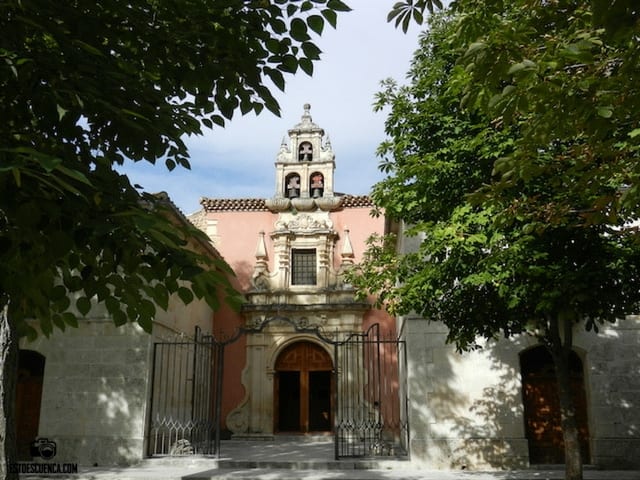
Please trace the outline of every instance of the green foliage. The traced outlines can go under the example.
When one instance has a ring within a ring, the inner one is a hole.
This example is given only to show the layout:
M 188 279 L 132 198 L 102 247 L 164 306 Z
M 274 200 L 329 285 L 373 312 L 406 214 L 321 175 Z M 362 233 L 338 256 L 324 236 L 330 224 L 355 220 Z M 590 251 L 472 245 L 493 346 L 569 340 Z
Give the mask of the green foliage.
M 149 331 L 157 308 L 166 308 L 173 293 L 185 303 L 200 297 L 215 309 L 222 297 L 235 306 L 241 301 L 229 284 L 230 269 L 212 251 L 204 234 L 191 226 L 167 200 L 140 191 L 113 168 L 127 161 L 163 162 L 168 169 L 190 166 L 183 136 L 201 134 L 203 127 L 223 126 L 238 111 L 259 113 L 265 108 L 277 114 L 280 110 L 269 85 L 284 91 L 286 74 L 302 70 L 310 74 L 321 53 L 312 37 L 322 33 L 326 22 L 335 27 L 338 13 L 350 10 L 341 0 L 220 0 L 60 2 L 48 0 L 11 0 L 0 3 L 0 225 L 0 308 L 8 304 L 11 322 L 24 335 L 36 335 L 24 319 L 37 318 L 43 334 L 77 324 L 77 315 L 86 315 L 96 303 L 102 303 L 118 326 L 132 320 Z
M 455 36 L 464 51 L 458 54 L 457 61 L 462 68 L 452 81 L 463 89 L 461 103 L 468 108 L 481 110 L 497 125 L 520 124 L 516 147 L 496 171 L 500 179 L 484 191 L 484 199 L 491 200 L 505 188 L 516 188 L 531 177 L 555 168 L 559 155 L 548 156 L 550 162 L 541 162 L 539 154 L 558 144 L 571 142 L 571 148 L 566 150 L 566 159 L 571 168 L 565 169 L 567 198 L 581 197 L 584 201 L 578 210 L 570 201 L 558 197 L 540 202 L 533 198 L 507 206 L 539 224 L 586 224 L 615 222 L 618 215 L 635 221 L 640 206 L 639 163 L 640 138 L 637 127 L 637 113 L 640 106 L 640 48 L 637 39 L 640 29 L 640 11 L 635 0 L 560 0 L 549 3 L 529 0 L 491 0 L 483 2 L 472 0 L 452 0 L 450 6 L 455 15 Z M 410 20 L 421 21 L 420 14 L 441 7 L 433 2 L 408 0 L 393 7 L 390 17 L 406 29 Z
M 617 169 L 621 163 L 630 164 L 636 150 L 616 150 L 615 155 L 585 159 L 583 153 L 603 139 L 590 124 L 578 133 L 558 128 L 553 139 L 536 145 L 535 155 L 530 151 L 532 126 L 537 120 L 536 111 L 515 109 L 507 122 L 502 98 L 493 102 L 502 114 L 495 116 L 491 100 L 496 94 L 473 90 L 484 77 L 491 83 L 493 72 L 478 73 L 467 59 L 484 55 L 487 62 L 503 54 L 478 42 L 471 47 L 459 33 L 467 18 L 457 10 L 430 18 L 430 31 L 423 36 L 409 73 L 410 85 L 401 87 L 388 80 L 377 98 L 377 109 L 390 108 L 386 129 L 389 139 L 380 146 L 381 169 L 389 175 L 374 187 L 373 196 L 376 204 L 395 220 L 409 223 L 403 254 L 393 250 L 392 239 L 374 239 L 363 261 L 350 280 L 364 292 L 375 293 L 396 313 L 416 312 L 427 318 L 444 322 L 449 329 L 449 340 L 462 350 L 475 347 L 477 339 L 528 332 L 558 348 L 558 323 L 570 325 L 583 320 L 588 329 L 636 311 L 640 308 L 640 246 L 633 221 L 637 218 L 637 208 L 604 208 L 602 198 L 623 198 L 626 186 Z M 534 69 L 524 58 L 517 63 L 504 62 L 504 74 L 525 76 Z M 486 8 L 487 21 L 503 27 L 503 19 L 515 16 L 524 22 L 525 13 L 509 10 L 497 18 Z M 529 44 L 522 39 L 513 47 L 503 38 L 503 52 Z M 578 124 L 575 119 L 563 116 L 555 111 L 558 120 Z M 543 108 L 540 113 L 549 123 L 552 115 Z M 612 138 L 619 132 L 617 125 L 609 134 Z M 521 2 L 509 2 L 517 11 Z M 503 82 L 505 97 L 511 95 Z

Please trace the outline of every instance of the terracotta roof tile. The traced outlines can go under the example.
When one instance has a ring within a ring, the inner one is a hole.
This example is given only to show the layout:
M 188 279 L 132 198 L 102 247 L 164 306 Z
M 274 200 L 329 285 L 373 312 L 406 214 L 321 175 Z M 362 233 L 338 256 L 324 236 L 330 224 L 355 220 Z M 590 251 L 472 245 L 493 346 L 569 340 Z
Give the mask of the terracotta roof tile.
M 200 203 L 206 211 L 212 212 L 213 211 L 269 211 L 266 207 L 263 199 L 250 198 L 232 199 L 201 198 Z
M 265 200 L 256 198 L 223 199 L 215 198 L 205 198 L 200 200 L 203 210 L 208 212 L 225 211 L 269 211 L 265 204 Z M 341 208 L 352 208 L 373 207 L 373 203 L 371 199 L 368 195 L 348 195 L 344 194 Z

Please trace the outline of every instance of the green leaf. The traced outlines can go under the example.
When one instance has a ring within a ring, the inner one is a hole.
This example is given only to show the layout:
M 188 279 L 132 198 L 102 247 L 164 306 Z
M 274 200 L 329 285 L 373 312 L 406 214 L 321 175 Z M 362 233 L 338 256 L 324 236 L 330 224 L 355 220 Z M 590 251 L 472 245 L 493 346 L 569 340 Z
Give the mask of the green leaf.
M 310 42 L 303 42 L 302 45 L 302 49 L 306 57 L 310 60 L 316 60 L 320 59 L 321 50 L 314 44 Z
M 163 284 L 159 283 L 154 286 L 153 291 L 154 294 L 153 297 L 154 300 L 159 307 L 166 311 L 168 308 L 169 298 L 169 294 L 166 288 Z
M 607 118 L 611 118 L 613 115 L 613 107 L 611 106 L 599 106 L 601 107 L 597 107 L 597 113 L 600 117 Z
M 295 40 L 302 42 L 309 40 L 309 36 L 307 31 L 307 27 L 306 23 L 302 20 L 298 18 L 294 18 L 291 22 L 290 27 L 290 31 L 291 37 Z
M 69 312 L 65 312 L 61 315 L 65 323 L 70 326 L 74 328 L 78 328 L 78 322 L 76 317 L 73 313 Z
M 79 297 L 76 301 L 76 307 L 80 313 L 84 316 L 85 316 L 90 312 L 91 308 L 91 302 L 87 297 L 81 296 L 83 297 Z
M 307 23 L 310 29 L 319 35 L 321 35 L 323 31 L 324 27 L 325 21 L 323 17 L 319 15 L 310 15 L 307 19 Z
M 328 8 L 335 11 L 340 11 L 347 12 L 351 11 L 351 8 L 340 0 L 328 0 L 327 5 Z
M 640 135 L 640 128 L 637 128 L 628 133 L 628 135 L 629 137 L 634 138 Z
M 300 68 L 308 75 L 312 77 L 314 69 L 313 63 L 310 59 L 306 58 L 300 58 L 299 63 Z
M 186 305 L 192 302 L 194 298 L 193 294 L 190 289 L 189 289 L 185 287 L 180 287 L 177 292 L 179 297 L 185 305 Z
M 215 114 L 211 116 L 211 118 L 212 122 L 217 125 L 224 128 L 225 126 L 225 122 L 224 118 L 219 115 Z
M 58 114 L 58 120 L 61 121 L 68 111 L 61 106 L 60 105 L 56 105 Z
M 284 91 L 285 87 L 285 81 L 284 77 L 280 71 L 276 69 L 270 69 L 265 68 L 265 72 L 273 82 L 279 90 Z
M 53 314 L 52 317 L 53 324 L 62 331 L 65 331 L 66 327 L 66 325 L 61 315 L 59 314 Z
M 335 29 L 337 24 L 337 15 L 335 11 L 327 9 L 321 11 L 321 14 L 331 26 Z
M 469 45 L 469 46 L 465 53 L 464 52 L 464 57 L 469 57 L 477 54 L 482 51 L 486 49 L 487 47 L 486 43 L 482 42 L 474 42 Z
M 124 325 L 128 323 L 128 318 L 126 314 L 121 310 L 116 310 L 112 312 L 110 312 L 112 316 L 114 325 L 116 326 L 120 326 Z

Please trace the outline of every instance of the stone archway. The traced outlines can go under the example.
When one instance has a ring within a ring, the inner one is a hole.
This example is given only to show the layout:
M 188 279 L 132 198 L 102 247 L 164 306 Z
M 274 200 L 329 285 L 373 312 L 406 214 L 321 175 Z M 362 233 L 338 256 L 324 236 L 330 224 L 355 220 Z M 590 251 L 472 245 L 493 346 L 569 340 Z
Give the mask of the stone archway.
M 564 444 L 560 416 L 560 409 L 558 392 L 555 374 L 555 368 L 551 355 L 545 347 L 540 346 L 524 351 L 520 357 L 526 434 L 529 447 L 529 459 L 531 464 L 564 464 Z M 573 392 L 573 399 L 576 410 L 576 420 L 578 424 L 579 438 L 583 462 L 588 464 L 590 459 L 588 419 L 584 383 L 583 363 L 576 353 L 572 352 L 570 358 L 571 387 Z
M 309 341 L 299 341 L 288 346 L 278 355 L 275 365 L 274 400 L 274 431 L 279 432 L 302 433 L 331 431 L 333 414 L 332 401 L 332 380 L 333 362 L 327 351 L 317 344 Z

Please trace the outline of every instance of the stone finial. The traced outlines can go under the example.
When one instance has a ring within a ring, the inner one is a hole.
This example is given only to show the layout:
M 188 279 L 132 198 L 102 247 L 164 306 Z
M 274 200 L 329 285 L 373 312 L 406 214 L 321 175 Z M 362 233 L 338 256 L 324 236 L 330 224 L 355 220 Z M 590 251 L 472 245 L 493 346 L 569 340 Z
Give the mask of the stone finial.
M 262 260 L 266 261 L 267 257 L 265 239 L 265 234 L 264 230 L 259 232 L 259 237 L 256 249 L 255 256 L 257 261 L 261 261 Z
M 255 289 L 259 291 L 269 290 L 269 281 L 268 276 L 269 272 L 268 265 L 264 231 L 259 231 L 259 237 L 255 253 L 256 261 L 254 268 L 254 272 L 252 276 L 252 282 Z
M 349 233 L 350 232 L 348 228 L 344 228 L 344 237 L 341 254 L 342 260 L 342 265 L 350 264 L 354 264 L 354 253 L 352 245 L 350 240 Z
M 311 105 L 307 102 L 304 106 L 304 111 L 300 122 L 292 128 L 289 132 L 290 135 L 297 133 L 297 134 L 304 133 L 316 132 L 320 134 L 320 136 L 324 135 L 324 130 L 314 123 L 313 122 L 310 112 Z

